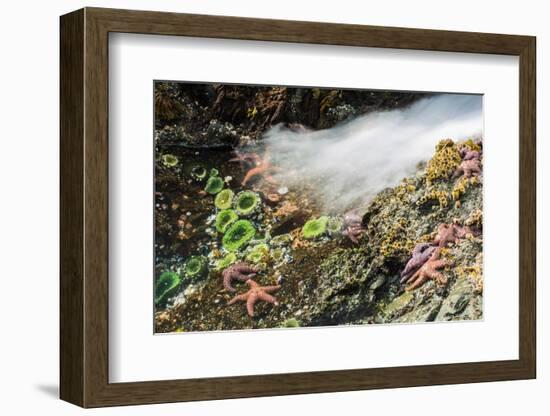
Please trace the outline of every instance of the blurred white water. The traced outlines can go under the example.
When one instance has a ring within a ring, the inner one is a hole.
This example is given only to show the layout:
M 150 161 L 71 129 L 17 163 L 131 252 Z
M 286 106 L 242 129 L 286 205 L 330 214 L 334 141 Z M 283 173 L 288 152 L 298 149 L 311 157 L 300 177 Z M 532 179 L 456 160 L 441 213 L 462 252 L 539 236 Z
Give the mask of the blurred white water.
M 371 113 L 356 118 L 342 125 L 330 129 L 301 133 L 294 132 L 279 124 L 266 132 L 265 141 L 275 164 L 283 168 L 276 178 L 278 182 L 290 187 L 303 179 L 316 184 L 315 196 L 327 212 L 339 212 L 368 203 L 376 194 L 386 187 L 396 185 L 404 177 L 413 173 L 417 164 L 430 158 L 433 154 L 435 145 L 443 138 L 458 140 L 483 135 L 482 95 L 443 94 L 420 100 L 404 109 Z

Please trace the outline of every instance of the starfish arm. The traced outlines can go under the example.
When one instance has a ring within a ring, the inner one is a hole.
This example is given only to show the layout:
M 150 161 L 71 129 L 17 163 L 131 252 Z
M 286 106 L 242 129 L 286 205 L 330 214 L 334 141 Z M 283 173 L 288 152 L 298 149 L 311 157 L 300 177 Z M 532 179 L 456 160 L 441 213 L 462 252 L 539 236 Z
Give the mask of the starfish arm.
M 254 315 L 254 306 L 258 299 L 258 295 L 253 293 L 248 296 L 247 305 L 247 312 L 250 317 L 253 317 Z
M 403 284 L 407 282 L 411 276 L 409 273 L 404 274 L 403 271 L 400 276 L 401 277 L 400 282 L 400 284 Z
M 424 284 L 428 277 L 425 271 L 421 271 L 421 273 L 419 273 L 418 278 L 411 283 L 405 290 L 410 291 L 414 290 Z
M 445 260 L 434 260 L 436 261 L 432 261 L 431 264 L 432 268 L 435 270 L 442 268 L 448 265 L 448 262 Z
M 255 273 L 245 274 L 238 271 L 235 271 L 233 277 L 233 278 L 237 279 L 241 281 L 246 281 L 255 276 L 256 275 Z
M 412 278 L 417 270 L 416 268 L 410 270 L 405 274 L 402 275 L 401 277 L 402 277 L 400 281 L 401 284 L 409 282 Z
M 267 293 L 260 292 L 257 296 L 260 300 L 271 303 L 277 305 L 278 303 L 275 297 L 272 296 Z
M 281 286 L 279 285 L 275 285 L 277 286 L 268 286 L 262 287 L 262 290 L 267 293 L 271 293 L 276 291 L 280 289 Z
M 430 278 L 436 281 L 437 283 L 441 285 L 446 284 L 447 280 L 447 278 L 441 274 L 441 273 L 434 270 L 428 270 L 427 272 L 426 270 L 426 275 Z
M 231 286 L 231 282 L 232 278 L 231 279 L 231 274 L 224 274 L 223 277 L 223 284 L 224 288 L 231 292 L 235 292 L 236 290 Z
M 407 278 L 406 282 L 412 283 L 413 282 L 418 279 L 421 271 L 421 269 L 419 269 Z
M 240 263 L 233 266 L 234 271 L 235 270 L 242 273 L 253 273 L 257 271 L 257 269 L 248 265 L 249 264 L 244 263 Z
M 406 264 L 405 267 L 401 273 L 401 277 L 406 277 L 404 276 L 409 275 L 418 268 L 417 263 L 418 255 L 415 255 L 413 251 L 413 255 Z
M 250 296 L 249 296 L 248 292 L 240 295 L 238 295 L 236 296 L 229 301 L 227 305 L 229 306 L 232 305 L 237 302 L 242 301 L 247 301 L 247 298 L 248 300 Z
M 243 186 L 247 184 L 253 177 L 262 173 L 265 169 L 261 166 L 258 166 L 248 171 L 243 180 L 242 183 Z

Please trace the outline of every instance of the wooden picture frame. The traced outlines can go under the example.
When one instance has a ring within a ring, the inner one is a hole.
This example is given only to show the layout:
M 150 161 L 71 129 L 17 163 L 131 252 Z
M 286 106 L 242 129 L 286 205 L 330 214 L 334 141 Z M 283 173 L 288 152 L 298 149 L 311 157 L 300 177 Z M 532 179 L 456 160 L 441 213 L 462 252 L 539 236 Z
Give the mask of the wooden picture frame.
M 60 395 L 62 399 L 83 407 L 93 407 L 327 392 L 525 379 L 536 378 L 536 277 L 535 272 L 536 234 L 535 63 L 536 43 L 534 37 L 524 36 L 336 24 L 92 8 L 84 8 L 61 17 L 61 177 L 60 340 L 61 378 Z M 108 38 L 110 32 L 305 43 L 509 55 L 518 56 L 520 69 L 519 144 L 520 176 L 519 205 L 519 359 L 515 360 L 281 374 L 126 383 L 109 383 L 108 372 Z

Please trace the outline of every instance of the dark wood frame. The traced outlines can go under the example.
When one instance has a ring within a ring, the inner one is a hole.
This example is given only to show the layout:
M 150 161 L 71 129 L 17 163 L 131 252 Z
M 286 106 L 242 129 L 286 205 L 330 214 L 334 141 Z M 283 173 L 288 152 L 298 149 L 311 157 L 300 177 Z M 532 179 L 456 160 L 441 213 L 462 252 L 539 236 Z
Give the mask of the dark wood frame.
M 84 8 L 61 17 L 61 156 L 61 197 L 60 342 L 61 376 L 60 395 L 63 400 L 85 407 L 137 404 L 358 390 L 369 389 L 526 379 L 536 378 L 536 281 L 535 270 L 536 236 L 535 117 L 536 95 L 535 82 L 536 42 L 534 37 L 522 36 L 275 20 L 90 8 Z M 519 332 L 519 360 L 281 374 L 127 383 L 108 383 L 108 36 L 109 32 L 117 32 L 358 46 L 509 55 L 519 56 L 520 74 L 520 142 L 520 175 Z

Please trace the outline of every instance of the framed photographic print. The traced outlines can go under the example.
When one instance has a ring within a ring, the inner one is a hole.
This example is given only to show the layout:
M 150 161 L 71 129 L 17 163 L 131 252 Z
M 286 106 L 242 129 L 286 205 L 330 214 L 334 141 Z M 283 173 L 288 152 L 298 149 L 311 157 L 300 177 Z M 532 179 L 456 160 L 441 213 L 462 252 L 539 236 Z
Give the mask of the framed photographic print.
M 535 37 L 88 8 L 61 17 L 61 398 L 84 407 L 153 403 L 535 378 L 536 373 L 535 294 Z

